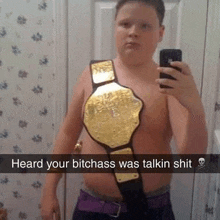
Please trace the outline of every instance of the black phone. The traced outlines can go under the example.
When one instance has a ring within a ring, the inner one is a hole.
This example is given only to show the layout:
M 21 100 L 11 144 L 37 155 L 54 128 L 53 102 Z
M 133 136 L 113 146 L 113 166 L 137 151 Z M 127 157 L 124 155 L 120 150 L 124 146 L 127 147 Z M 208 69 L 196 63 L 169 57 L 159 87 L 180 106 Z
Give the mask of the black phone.
M 172 67 L 170 64 L 170 62 L 175 61 L 182 61 L 182 51 L 179 49 L 164 49 L 160 51 L 160 66 L 163 67 L 171 67 L 177 69 L 178 71 L 182 71 L 178 68 Z M 164 73 L 160 73 L 160 78 L 167 78 L 169 79 L 176 80 L 175 78 L 168 74 Z M 164 85 L 160 85 L 160 88 L 172 88 L 172 87 Z

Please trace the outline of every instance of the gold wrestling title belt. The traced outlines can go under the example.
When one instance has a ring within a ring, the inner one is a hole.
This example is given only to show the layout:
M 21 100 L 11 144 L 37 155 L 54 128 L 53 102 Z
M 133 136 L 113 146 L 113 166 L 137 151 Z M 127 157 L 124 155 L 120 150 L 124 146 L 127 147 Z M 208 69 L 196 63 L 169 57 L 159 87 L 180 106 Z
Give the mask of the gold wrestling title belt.
M 129 88 L 119 85 L 115 72 L 112 59 L 105 61 L 91 61 L 90 66 L 93 88 L 93 93 L 86 101 L 84 113 L 84 124 L 90 136 L 97 142 L 106 149 L 110 160 L 115 155 L 126 155 L 134 161 L 134 157 L 132 143 L 132 137 L 140 122 L 139 118 L 140 116 L 140 112 L 143 107 L 143 102 L 134 95 L 133 91 Z M 114 174 L 119 188 L 126 202 L 128 197 L 135 197 L 131 196 L 132 190 L 136 195 L 139 193 L 143 194 L 142 179 L 138 169 L 133 169 L 132 173 L 121 173 L 114 169 Z

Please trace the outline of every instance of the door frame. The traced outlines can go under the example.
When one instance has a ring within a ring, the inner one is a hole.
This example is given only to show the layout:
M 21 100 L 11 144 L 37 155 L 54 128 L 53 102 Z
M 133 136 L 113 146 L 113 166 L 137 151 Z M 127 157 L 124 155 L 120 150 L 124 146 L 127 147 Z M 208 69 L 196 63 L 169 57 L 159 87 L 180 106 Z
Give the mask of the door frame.
M 68 0 L 52 0 L 54 8 L 53 9 L 54 30 L 53 39 L 55 43 L 54 51 L 55 59 L 54 73 L 55 75 L 54 91 L 55 95 L 54 106 L 55 110 L 54 117 L 54 136 L 55 138 L 59 130 L 61 124 L 66 114 L 68 105 L 68 16 Z M 65 177 L 60 180 L 57 190 L 57 195 L 60 202 L 60 208 L 62 219 L 66 220 L 66 176 L 64 172 L 63 176 Z
M 219 83 L 219 75 L 220 49 L 220 42 L 217 48 L 216 42 L 219 42 L 220 28 L 220 16 L 219 12 L 220 4 L 219 0 L 208 0 L 207 5 L 206 39 L 205 44 L 204 62 L 202 83 L 201 92 L 203 105 L 205 110 L 208 133 L 208 139 L 209 137 L 208 145 L 207 154 L 215 154 L 219 151 L 216 148 L 217 146 L 215 142 L 215 121 L 216 115 L 215 108 L 215 104 L 217 100 L 217 94 Z M 215 199 L 217 195 L 216 185 L 218 181 L 217 178 L 218 174 L 213 174 L 211 173 L 207 174 L 196 174 L 194 191 L 193 206 L 193 219 L 199 219 L 203 220 L 212 219 L 216 219 L 216 203 Z

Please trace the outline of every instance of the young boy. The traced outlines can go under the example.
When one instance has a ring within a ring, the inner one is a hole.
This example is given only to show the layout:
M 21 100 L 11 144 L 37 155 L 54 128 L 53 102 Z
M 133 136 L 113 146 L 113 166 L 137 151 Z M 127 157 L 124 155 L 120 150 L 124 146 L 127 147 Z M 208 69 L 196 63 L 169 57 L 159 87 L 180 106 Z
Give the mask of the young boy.
M 203 107 L 190 70 L 187 64 L 183 62 L 172 62 L 171 66 L 180 68 L 181 72 L 173 68 L 161 68 L 154 62 L 152 58 L 158 43 L 162 40 L 164 33 L 163 19 L 165 10 L 162 0 L 119 0 L 116 8 L 115 27 L 115 32 L 117 55 L 113 62 L 117 86 L 125 86 L 133 91 L 136 97 L 134 99 L 141 103 L 142 109 L 139 113 L 140 119 L 137 129 L 132 133 L 131 150 L 134 154 L 171 154 L 170 143 L 172 136 L 174 136 L 178 154 L 196 154 L 205 153 L 207 145 L 207 134 Z M 132 185 L 130 191 L 123 184 L 119 184 L 113 173 L 85 173 L 84 178 L 84 188 L 81 192 L 73 216 L 73 220 L 100 219 L 151 219 L 170 220 L 174 219 L 170 201 L 169 186 L 172 174 L 167 173 L 141 173 L 139 182 Z M 94 136 L 91 129 L 87 103 L 95 85 L 93 69 L 88 67 L 84 71 L 76 88 L 64 122 L 57 137 L 54 154 L 71 154 L 74 146 L 83 128 L 83 119 L 86 127 L 81 154 L 107 154 L 106 150 L 98 140 L 99 136 Z M 59 205 L 56 195 L 56 189 L 62 174 L 51 174 L 47 175 L 42 197 L 42 217 L 46 220 L 52 220 L 55 213 L 56 219 L 60 219 Z M 172 76 L 177 80 L 165 79 L 159 79 L 160 71 Z M 160 84 L 166 85 L 173 88 L 160 88 Z M 119 109 L 112 109 L 113 117 Z M 141 185 L 137 184 L 142 183 L 140 190 L 135 190 Z M 132 207 L 132 199 L 134 199 Z

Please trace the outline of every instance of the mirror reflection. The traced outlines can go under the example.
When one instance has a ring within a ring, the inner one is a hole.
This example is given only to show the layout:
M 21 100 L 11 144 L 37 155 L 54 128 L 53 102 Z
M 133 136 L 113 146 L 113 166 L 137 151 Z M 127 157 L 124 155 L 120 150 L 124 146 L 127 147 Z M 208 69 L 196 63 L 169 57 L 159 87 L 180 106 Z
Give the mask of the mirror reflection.
M 20 0 L 18 5 L 11 0 L 1 0 L 0 5 L 1 21 L 0 30 L 0 154 L 72 154 L 103 154 L 108 162 L 107 153 L 144 154 L 219 154 L 220 145 L 219 86 L 219 20 L 220 1 L 216 0 L 189 0 L 140 1 L 92 0 L 44 1 Z M 217 220 L 219 216 L 219 174 L 169 173 L 145 173 L 140 175 L 136 169 L 136 176 L 129 175 L 117 177 L 114 173 L 61 174 L 46 174 L 0 173 L 0 219 L 41 219 L 63 219 L 87 219 L 108 218 L 145 219 L 164 219 L 165 215 L 170 219 L 205 219 L 211 216 Z M 93 205 L 99 206 L 107 200 L 108 209 L 92 209 Z M 171 75 L 174 79 L 165 79 L 159 76 L 161 72 Z M 136 182 L 132 190 L 127 193 L 128 183 Z M 181 58 L 177 51 L 164 51 L 164 49 L 181 49 Z M 171 66 L 158 67 L 164 62 Z M 161 88 L 162 84 L 173 88 Z M 159 195 L 164 202 L 158 202 Z

